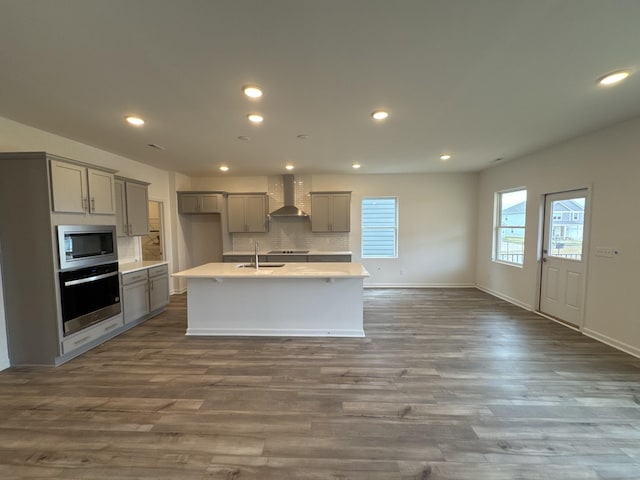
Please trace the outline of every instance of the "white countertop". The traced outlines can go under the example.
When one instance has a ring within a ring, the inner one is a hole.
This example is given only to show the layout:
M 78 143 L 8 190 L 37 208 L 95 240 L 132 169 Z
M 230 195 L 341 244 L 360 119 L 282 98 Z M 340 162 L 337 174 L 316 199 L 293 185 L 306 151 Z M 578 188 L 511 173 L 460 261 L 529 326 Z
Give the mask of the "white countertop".
M 330 251 L 314 250 L 310 250 L 306 253 L 298 253 L 294 254 L 286 253 L 272 252 L 272 250 L 260 250 L 258 255 L 350 255 L 353 253 L 350 251 Z M 254 255 L 256 251 L 228 251 L 223 253 L 223 255 Z M 295 248 L 290 250 L 296 250 Z
M 359 263 L 333 262 L 311 262 L 307 263 L 285 263 L 283 267 L 271 268 L 267 265 L 258 269 L 249 267 L 245 268 L 238 268 L 236 263 L 210 263 L 176 273 L 171 276 L 186 278 L 300 278 L 364 278 L 369 276 L 367 270 Z
M 168 261 L 138 261 L 134 262 L 119 264 L 119 273 L 128 273 L 149 268 L 156 266 L 168 264 Z

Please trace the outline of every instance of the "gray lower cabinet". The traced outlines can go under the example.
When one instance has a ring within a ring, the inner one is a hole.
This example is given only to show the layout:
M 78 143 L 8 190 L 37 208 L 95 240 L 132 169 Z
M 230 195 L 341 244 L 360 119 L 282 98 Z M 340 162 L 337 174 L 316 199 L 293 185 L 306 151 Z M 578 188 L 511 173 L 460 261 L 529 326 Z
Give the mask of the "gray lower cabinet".
M 122 299 L 124 318 L 125 324 L 140 321 L 149 317 L 157 313 L 169 303 L 169 290 L 168 265 L 161 265 L 122 274 Z
M 148 270 L 144 269 L 139 271 L 128 273 L 122 275 L 122 302 L 124 313 L 124 318 L 125 324 L 141 319 L 150 313 L 149 296 L 148 289 L 149 291 Z
M 308 255 L 308 262 L 351 262 L 351 254 L 340 254 L 318 255 Z
M 223 263 L 250 263 L 254 261 L 254 255 L 223 255 Z M 259 262 L 264 262 L 268 261 L 268 257 L 265 255 L 259 255 Z
M 161 265 L 156 267 L 151 267 L 149 270 L 149 303 L 150 311 L 154 312 L 165 307 L 169 304 L 169 286 L 168 265 Z
M 267 262 L 291 263 L 307 262 L 307 255 L 283 254 L 270 254 L 267 258 Z

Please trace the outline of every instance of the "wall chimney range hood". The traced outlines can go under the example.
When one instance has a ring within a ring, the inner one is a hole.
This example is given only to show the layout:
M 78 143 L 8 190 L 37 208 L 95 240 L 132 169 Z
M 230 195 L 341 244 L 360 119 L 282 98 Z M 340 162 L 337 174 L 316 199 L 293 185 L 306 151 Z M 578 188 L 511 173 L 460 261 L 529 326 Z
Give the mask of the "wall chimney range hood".
M 294 175 L 290 174 L 287 174 L 283 176 L 284 206 L 270 213 L 270 217 L 296 217 L 307 218 L 309 215 L 295 205 L 295 184 Z

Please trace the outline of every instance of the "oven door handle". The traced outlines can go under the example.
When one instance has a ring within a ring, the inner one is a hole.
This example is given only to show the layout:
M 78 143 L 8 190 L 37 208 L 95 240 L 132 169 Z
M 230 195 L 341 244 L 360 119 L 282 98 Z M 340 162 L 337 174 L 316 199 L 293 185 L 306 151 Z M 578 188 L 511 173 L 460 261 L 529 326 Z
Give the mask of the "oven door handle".
M 118 272 L 111 272 L 109 273 L 103 274 L 85 278 L 74 280 L 66 281 L 64 284 L 65 287 L 77 285 L 91 282 L 118 275 Z

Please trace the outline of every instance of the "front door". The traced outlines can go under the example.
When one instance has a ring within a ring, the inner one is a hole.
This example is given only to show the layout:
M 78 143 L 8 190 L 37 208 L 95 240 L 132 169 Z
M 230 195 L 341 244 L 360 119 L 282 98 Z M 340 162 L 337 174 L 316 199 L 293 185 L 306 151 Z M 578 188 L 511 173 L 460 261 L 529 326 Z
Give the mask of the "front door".
M 577 327 L 582 326 L 586 266 L 585 243 L 585 215 L 587 204 L 587 189 L 546 195 L 544 216 L 545 220 L 542 259 L 542 270 L 540 300 L 540 312 Z

